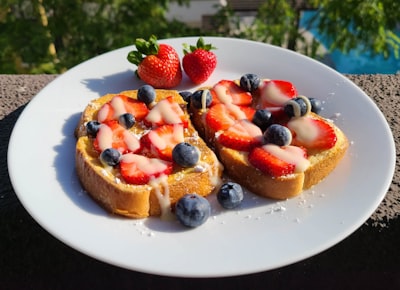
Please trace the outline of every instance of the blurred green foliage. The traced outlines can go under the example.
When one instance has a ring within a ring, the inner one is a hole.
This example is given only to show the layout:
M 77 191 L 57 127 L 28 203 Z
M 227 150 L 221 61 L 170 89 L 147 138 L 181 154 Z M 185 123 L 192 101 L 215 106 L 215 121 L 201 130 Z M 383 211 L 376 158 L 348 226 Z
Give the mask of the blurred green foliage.
M 309 25 L 316 25 L 322 34 L 326 35 L 331 41 L 331 47 L 346 52 L 360 45 L 369 51 L 387 56 L 392 54 L 399 56 L 400 38 L 393 32 L 399 22 L 400 10 L 400 1 L 386 0 L 286 0 L 266 0 L 259 8 L 257 15 L 250 24 L 244 24 L 230 6 L 216 6 L 211 30 L 203 31 L 199 28 L 192 28 L 177 20 L 167 21 L 165 14 L 170 4 L 174 1 L 180 5 L 187 5 L 191 0 L 34 0 L 0 0 L 0 73 L 60 73 L 83 61 L 105 52 L 121 47 L 133 44 L 134 40 L 139 37 L 147 39 L 151 35 L 156 35 L 159 39 L 172 37 L 196 35 L 212 35 L 245 38 L 265 42 L 295 50 L 313 57 L 318 57 L 319 44 L 317 40 L 308 38 L 298 26 L 301 12 L 306 9 L 318 10 L 318 21 L 312 19 Z
M 171 1 L 165 0 L 91 0 L 87 1 L 83 0 L 0 0 L 0 73 L 60 73 L 73 66 L 87 59 L 108 51 L 131 44 L 139 37 L 147 38 L 153 34 L 161 38 L 190 35 L 198 35 L 200 31 L 188 27 L 177 21 L 168 22 L 164 14 Z M 188 3 L 188 0 L 173 1 L 182 4 Z M 44 22 L 42 16 L 46 17 Z

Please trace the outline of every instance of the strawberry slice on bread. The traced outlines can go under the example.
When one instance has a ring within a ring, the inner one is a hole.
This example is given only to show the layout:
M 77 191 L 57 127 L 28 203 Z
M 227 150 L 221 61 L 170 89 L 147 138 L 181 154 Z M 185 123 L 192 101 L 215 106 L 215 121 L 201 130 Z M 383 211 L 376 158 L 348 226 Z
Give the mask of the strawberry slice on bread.
M 167 175 L 172 173 L 173 167 L 173 163 L 156 158 L 151 158 L 141 155 L 130 153 L 125 155 L 124 154 L 120 163 L 120 171 L 122 176 L 125 181 L 131 184 L 139 185 L 143 185 L 148 183 L 152 178 L 156 178 L 162 175 Z

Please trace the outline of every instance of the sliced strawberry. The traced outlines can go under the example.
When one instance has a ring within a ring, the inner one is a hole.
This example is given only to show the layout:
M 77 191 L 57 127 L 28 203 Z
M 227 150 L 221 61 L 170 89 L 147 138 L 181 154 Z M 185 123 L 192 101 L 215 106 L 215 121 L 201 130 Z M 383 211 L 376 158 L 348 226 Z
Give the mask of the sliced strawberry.
M 100 125 L 100 128 L 93 143 L 95 150 L 99 152 L 99 153 L 108 148 L 113 148 L 118 150 L 123 154 L 129 152 L 136 152 L 140 150 L 141 146 L 139 141 L 137 137 L 118 123 L 118 121 L 110 120 Z
M 175 102 L 172 96 L 169 96 L 164 99 L 159 101 L 150 111 L 146 117 L 145 122 L 153 127 L 155 127 L 167 124 L 183 124 L 186 129 L 188 122 L 188 116 L 184 112 L 178 103 Z
M 184 142 L 184 129 L 183 124 L 168 124 L 156 128 L 152 130 L 141 138 L 142 145 L 149 150 L 151 154 L 164 160 L 172 161 L 172 151 L 175 146 L 179 143 Z
M 244 90 L 238 85 L 234 82 L 230 80 L 222 80 L 213 86 L 212 90 L 217 96 L 220 102 L 225 103 L 231 103 L 236 105 L 245 106 L 249 106 L 252 102 L 252 95 Z
M 273 177 L 277 177 L 286 175 L 294 173 L 300 171 L 304 171 L 308 167 L 309 161 L 305 158 L 307 157 L 305 149 L 300 147 L 292 146 L 284 146 L 280 147 L 272 144 L 268 144 L 261 147 L 257 147 L 250 151 L 248 158 L 249 162 L 255 167 L 264 173 L 271 175 Z
M 279 115 L 283 113 L 283 108 L 286 102 L 293 98 L 297 96 L 297 91 L 293 84 L 290 82 L 282 80 L 267 80 L 263 82 L 260 91 L 260 98 L 256 107 L 260 109 L 268 109 L 274 116 Z
M 336 134 L 333 128 L 327 121 L 310 117 L 305 116 L 300 118 L 293 118 L 287 123 L 288 128 L 292 131 L 293 138 L 292 145 L 302 146 L 308 149 L 313 149 L 324 150 L 332 148 L 336 144 L 337 138 Z
M 129 97 L 124 95 L 116 95 L 108 102 L 103 105 L 100 109 L 97 114 L 97 118 L 99 122 L 106 122 L 110 120 L 118 120 L 119 116 L 125 113 L 130 113 L 134 116 L 137 121 L 143 120 L 143 118 L 147 115 L 149 111 L 145 103 L 135 99 Z
M 238 106 L 232 104 L 228 104 L 218 103 L 209 109 L 206 115 L 206 122 L 209 127 L 216 132 L 220 130 L 225 130 L 235 123 L 236 120 L 247 119 L 251 120 L 256 110 L 250 107 Z
M 238 121 L 233 125 L 223 132 L 218 138 L 218 142 L 222 145 L 229 148 L 241 151 L 250 151 L 251 148 L 261 145 L 263 140 L 263 133 L 260 128 L 252 123 L 248 120 L 243 119 Z
M 162 175 L 167 175 L 172 173 L 173 167 L 173 163 L 156 158 L 151 158 L 144 156 L 131 153 L 123 155 L 120 164 L 120 168 L 121 174 L 123 178 L 127 183 L 139 185 L 147 184 L 152 178 L 156 178 Z

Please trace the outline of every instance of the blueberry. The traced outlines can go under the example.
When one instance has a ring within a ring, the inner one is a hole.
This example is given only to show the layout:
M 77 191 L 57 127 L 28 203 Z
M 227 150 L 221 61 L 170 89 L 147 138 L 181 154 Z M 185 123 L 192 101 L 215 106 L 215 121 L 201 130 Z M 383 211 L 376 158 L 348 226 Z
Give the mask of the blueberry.
M 322 108 L 322 104 L 320 100 L 313 98 L 309 98 L 309 100 L 311 104 L 311 111 L 317 114 L 319 114 Z
M 306 97 L 296 97 L 289 101 L 284 105 L 284 112 L 290 117 L 300 117 L 306 115 L 309 110 L 311 109 L 310 107 L 311 105 L 309 101 Z
M 193 93 L 191 97 L 191 103 L 194 107 L 198 109 L 203 109 L 203 103 L 205 107 L 209 107 L 212 101 L 212 97 L 211 92 L 207 89 L 203 90 L 198 90 Z
M 136 124 L 135 118 L 132 114 L 128 113 L 125 113 L 119 116 L 119 123 L 124 127 L 127 129 L 128 129 L 134 126 L 135 122 Z
M 154 102 L 156 95 L 154 87 L 153 87 L 149 85 L 142 85 L 138 90 L 137 96 L 138 100 L 142 101 L 143 102 L 147 105 L 152 104 L 150 103 Z
M 271 143 L 275 144 L 279 146 L 285 146 L 290 144 L 292 140 L 292 136 L 291 132 L 287 127 L 277 124 L 272 124 L 264 133 L 264 137 L 267 143 Z
M 93 120 L 86 123 L 86 128 L 87 134 L 91 137 L 96 137 L 98 131 L 99 131 L 101 123 L 97 121 Z
M 240 79 L 240 87 L 246 91 L 251 92 L 255 91 L 259 86 L 260 82 L 260 78 L 255 74 L 250 73 L 243 75 Z
M 174 162 L 183 167 L 191 167 L 195 165 L 199 160 L 199 150 L 194 146 L 186 142 L 182 142 L 177 144 L 174 148 L 172 152 L 172 157 Z
M 100 161 L 105 165 L 114 166 L 118 164 L 119 164 L 120 161 L 122 156 L 121 157 L 121 153 L 117 150 L 113 148 L 108 148 L 104 150 L 103 150 L 100 155 Z
M 197 194 L 193 193 L 191 194 L 187 194 L 182 197 L 178 200 L 176 204 L 175 211 L 177 218 L 182 225 L 189 227 L 197 227 L 201 225 L 206 222 L 209 217 L 211 213 L 211 207 L 209 201 L 203 197 Z
M 217 199 L 221 206 L 227 209 L 232 209 L 238 206 L 242 201 L 244 197 L 242 187 L 237 183 L 231 182 L 227 182 L 222 185 L 217 194 Z
M 272 116 L 271 112 L 267 109 L 260 109 L 256 111 L 253 117 L 252 122 L 259 127 L 260 127 L 261 130 L 264 131 L 268 128 L 267 127 L 271 125 L 273 120 L 272 121 Z
M 192 94 L 190 91 L 183 91 L 179 92 L 179 93 L 183 99 L 183 100 L 187 102 L 187 106 L 189 107 L 190 103 L 190 101 Z

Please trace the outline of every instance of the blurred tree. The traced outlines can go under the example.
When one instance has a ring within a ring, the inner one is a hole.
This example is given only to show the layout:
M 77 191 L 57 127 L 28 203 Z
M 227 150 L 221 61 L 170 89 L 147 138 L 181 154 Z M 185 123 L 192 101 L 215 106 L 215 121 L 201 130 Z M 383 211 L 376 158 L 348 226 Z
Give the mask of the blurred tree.
M 313 57 L 317 57 L 319 43 L 317 39 L 306 38 L 306 30 L 301 30 L 299 26 L 302 11 L 313 10 L 317 12 L 314 17 L 307 23 L 307 27 L 317 27 L 320 34 L 325 36 L 327 41 L 330 45 L 329 50 L 338 49 L 345 53 L 352 49 L 362 47 L 364 51 L 374 54 L 382 54 L 387 57 L 393 53 L 397 57 L 399 56 L 400 44 L 400 39 L 394 32 L 400 20 L 400 1 L 385 0 L 269 0 L 263 2 L 259 8 L 257 15 L 252 23 L 245 25 L 229 6 L 221 6 L 214 22 L 216 31 L 220 31 L 228 36 L 246 38 L 269 43 L 298 51 Z
M 187 4 L 190 0 L 46 0 L 0 0 L 0 73 L 59 73 L 89 58 L 113 49 L 132 44 L 135 38 L 139 37 L 148 38 L 152 33 L 161 38 L 186 35 L 198 35 L 199 31 L 188 27 L 177 21 L 168 22 L 164 15 L 170 2 L 176 2 L 180 4 Z

